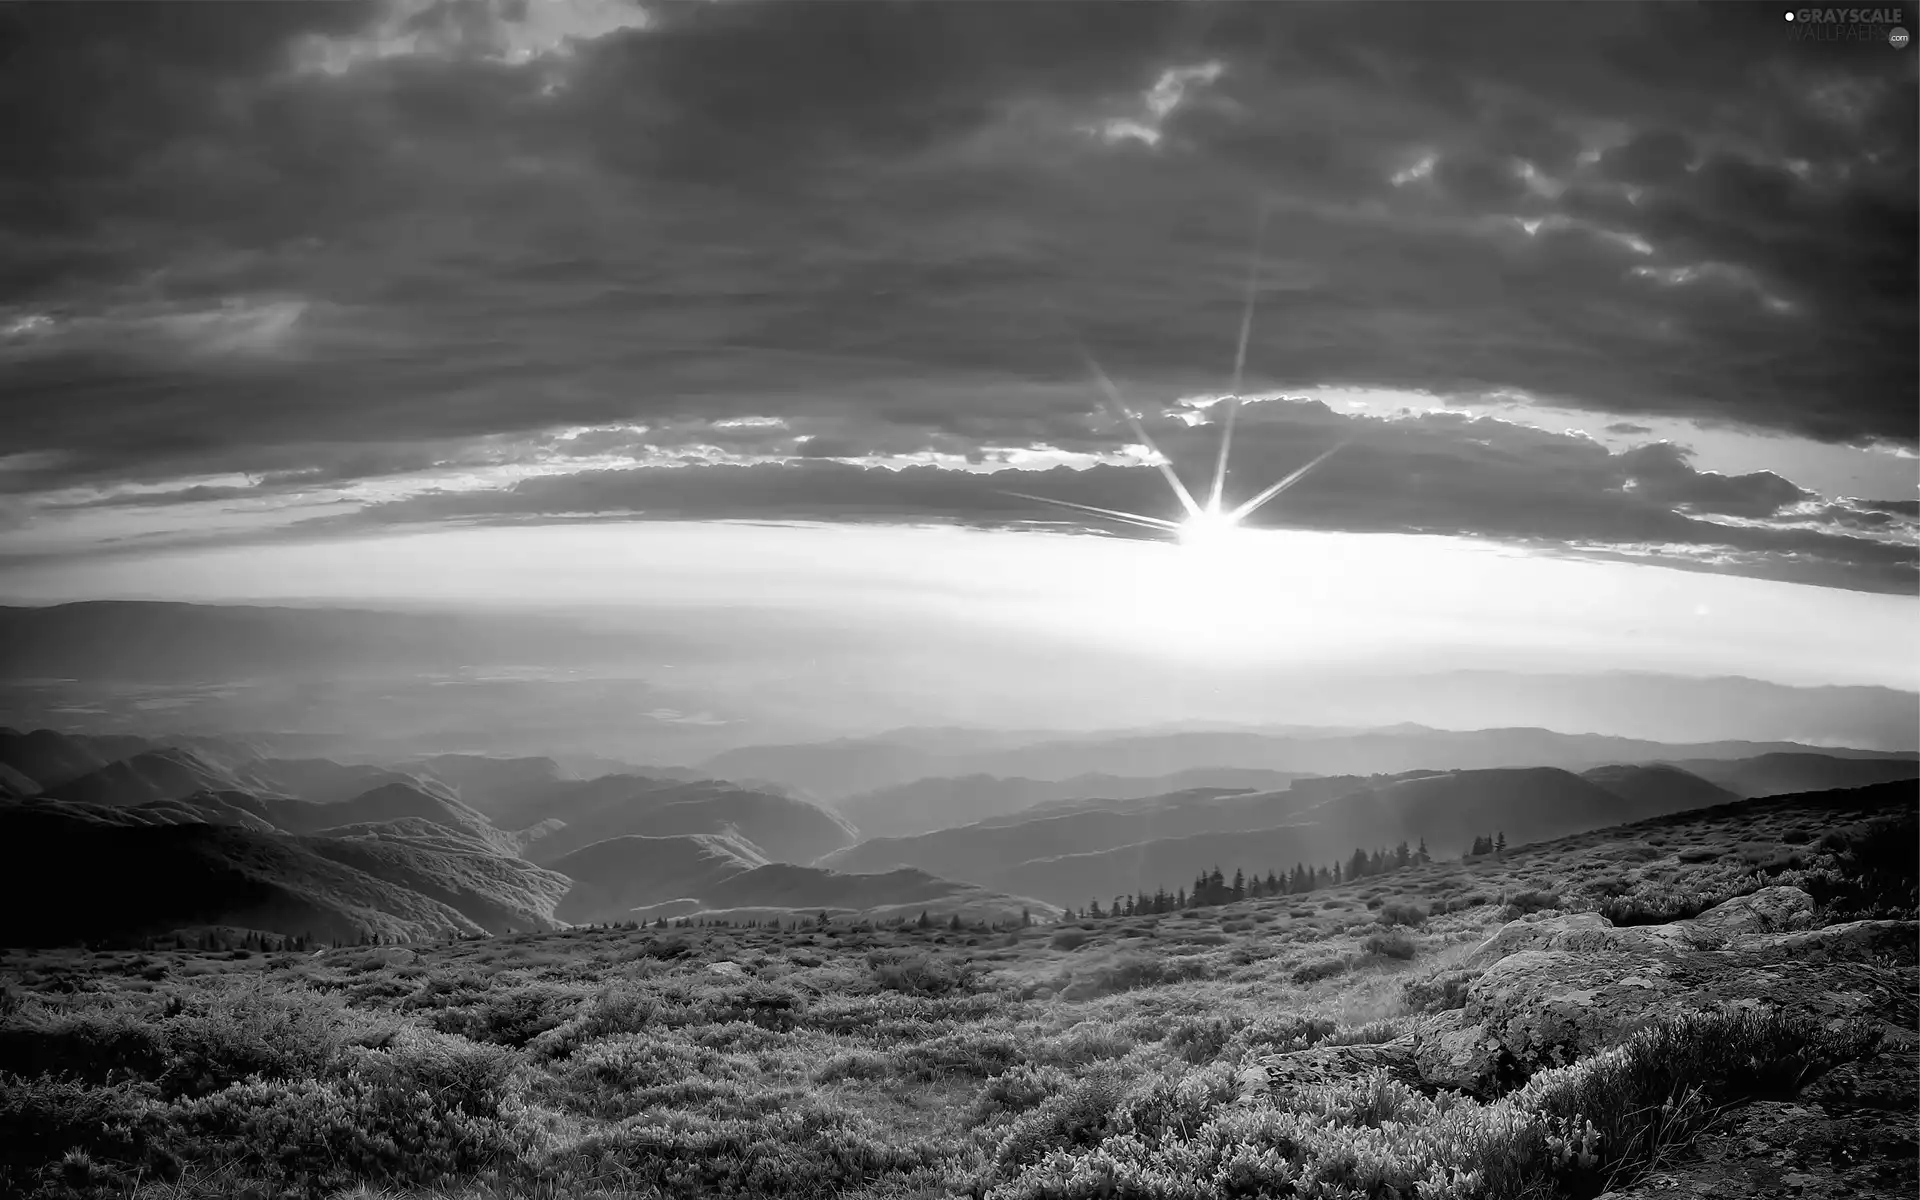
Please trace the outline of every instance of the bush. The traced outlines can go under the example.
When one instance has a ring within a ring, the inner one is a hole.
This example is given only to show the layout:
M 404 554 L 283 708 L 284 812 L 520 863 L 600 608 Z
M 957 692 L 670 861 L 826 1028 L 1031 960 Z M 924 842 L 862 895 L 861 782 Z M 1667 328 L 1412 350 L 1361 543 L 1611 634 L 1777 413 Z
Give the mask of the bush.
M 869 953 L 867 959 L 871 981 L 880 988 L 909 995 L 939 996 L 951 993 L 973 991 L 981 973 L 975 966 L 960 960 L 919 953 L 905 955 L 892 951 L 875 950 Z
M 1376 918 L 1379 924 L 1388 927 L 1397 925 L 1415 927 L 1423 925 L 1428 916 L 1418 905 L 1402 902 L 1391 902 L 1382 906 Z
M 1366 955 L 1401 960 L 1409 960 L 1416 956 L 1417 947 L 1413 939 L 1403 932 L 1396 931 L 1372 934 L 1363 940 L 1362 949 Z
M 1538 911 L 1557 909 L 1562 905 L 1562 899 L 1558 894 L 1550 891 L 1536 889 L 1523 891 L 1514 894 L 1507 900 L 1507 909 L 1511 919 Z
M 1408 980 L 1402 987 L 1402 1002 L 1410 1013 L 1429 1014 L 1463 1008 L 1467 1001 L 1468 989 L 1479 973 L 1471 971 L 1450 971 L 1429 978 Z
M 1299 985 L 1309 984 L 1345 973 L 1349 967 L 1344 959 L 1326 958 L 1305 963 L 1295 968 L 1291 974 L 1292 982 Z

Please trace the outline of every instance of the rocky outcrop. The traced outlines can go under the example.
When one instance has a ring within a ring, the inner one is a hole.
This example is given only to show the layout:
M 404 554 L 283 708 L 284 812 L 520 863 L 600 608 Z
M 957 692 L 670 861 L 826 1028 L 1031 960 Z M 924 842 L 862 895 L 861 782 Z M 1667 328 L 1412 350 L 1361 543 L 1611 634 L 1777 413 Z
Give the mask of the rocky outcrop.
M 1317 1046 L 1308 1049 L 1266 1056 L 1242 1074 L 1241 1079 L 1245 1093 L 1280 1092 L 1297 1087 L 1341 1081 L 1381 1070 L 1411 1086 L 1421 1086 L 1423 1082 L 1415 1065 L 1413 1037 L 1407 1036 L 1388 1042 L 1368 1045 Z
M 1777 1200 L 1849 1197 L 1859 1200 L 1907 1200 L 1920 1192 L 1920 1140 L 1916 1139 L 1914 1103 L 1920 1075 L 1910 1049 L 1841 1066 L 1810 1085 L 1791 1102 L 1757 1102 L 1744 1107 L 1628 1189 L 1605 1193 L 1599 1200 Z
M 1775 887 L 1727 902 L 1690 921 L 1618 929 L 1594 913 L 1541 915 L 1508 924 L 1477 948 L 1466 964 L 1486 968 L 1469 987 L 1465 1008 L 1428 1019 L 1415 1031 L 1414 1065 L 1426 1084 L 1480 1094 L 1497 1092 L 1536 1070 L 1571 1062 L 1608 1047 L 1652 1021 L 1725 1004 L 1778 1006 L 1823 1021 L 1870 1019 L 1896 1031 L 1914 1025 L 1915 1001 L 1900 972 L 1913 965 L 1920 926 L 1904 921 L 1865 921 L 1815 929 L 1812 899 L 1797 888 Z

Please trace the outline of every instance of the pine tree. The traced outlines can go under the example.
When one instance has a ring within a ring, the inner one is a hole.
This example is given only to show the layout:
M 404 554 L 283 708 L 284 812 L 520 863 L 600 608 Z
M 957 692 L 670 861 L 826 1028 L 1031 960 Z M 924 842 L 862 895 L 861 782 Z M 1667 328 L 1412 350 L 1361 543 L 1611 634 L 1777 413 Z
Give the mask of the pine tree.
M 1237 868 L 1232 880 L 1230 895 L 1232 900 L 1239 901 L 1246 899 L 1247 893 L 1247 888 L 1245 875 L 1243 869 Z
M 1033 924 L 1033 919 L 1029 908 L 1024 907 L 1021 911 L 1021 921 L 1022 927 L 1031 927 Z
M 956 911 L 951 915 L 948 927 L 950 931 L 959 932 L 962 928 L 962 924 L 959 912 Z
M 1424 839 L 1422 837 L 1415 852 L 1413 861 L 1417 864 L 1424 865 L 1430 863 L 1432 859 Z
M 1395 865 L 1403 868 L 1409 866 L 1413 860 L 1413 853 L 1407 842 L 1403 840 L 1395 848 L 1393 856 Z
M 1493 850 L 1496 855 L 1503 855 L 1506 848 L 1507 842 L 1503 831 L 1498 833 L 1494 841 Z
M 916 922 L 916 928 L 924 930 L 931 927 L 931 922 L 927 910 L 922 910 Z
M 1105 917 L 1097 899 L 1094 899 L 1087 910 L 1088 915 L 1094 919 L 1099 919 Z

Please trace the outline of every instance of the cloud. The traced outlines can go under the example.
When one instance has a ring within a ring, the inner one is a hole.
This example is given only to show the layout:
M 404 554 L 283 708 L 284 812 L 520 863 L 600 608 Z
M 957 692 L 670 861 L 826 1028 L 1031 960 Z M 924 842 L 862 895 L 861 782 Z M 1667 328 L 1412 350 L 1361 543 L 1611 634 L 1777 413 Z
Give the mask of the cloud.
M 1481 536 L 1562 553 L 1644 560 L 1869 591 L 1911 591 L 1920 574 L 1920 521 L 1873 512 L 1860 502 L 1824 502 L 1768 473 L 1734 477 L 1698 471 L 1664 442 L 1612 453 L 1587 437 L 1546 432 L 1498 420 L 1437 413 L 1388 419 L 1342 416 L 1315 402 L 1248 405 L 1241 417 L 1229 504 L 1338 443 L 1344 448 L 1249 524 L 1345 531 Z M 594 519 L 769 519 L 959 523 L 1000 528 L 1052 526 L 1133 536 L 1127 525 L 1079 518 L 1008 493 L 1018 492 L 1127 512 L 1176 518 L 1178 507 L 1157 472 L 1139 465 L 966 471 L 932 466 L 887 468 L 848 462 L 792 459 L 722 466 L 626 468 L 538 476 L 496 489 L 430 491 L 306 525 L 309 534 L 422 523 Z M 1212 465 L 1214 427 L 1165 422 L 1157 436 L 1196 491 Z
M 1085 382 L 1074 340 L 1084 340 L 1144 409 L 1226 386 L 1258 202 L 1269 212 L 1247 391 L 1399 387 L 1446 397 L 1518 395 L 1614 417 L 1612 432 L 1637 436 L 1656 419 L 1732 424 L 1831 442 L 1915 443 L 1916 185 L 1912 58 L 1791 40 L 1778 21 L 1736 6 L 1607 4 L 1558 9 L 1122 3 L 1061 6 L 441 3 L 12 9 L 0 17 L 0 102 L 16 121 L 0 153 L 0 376 L 17 405 L 0 494 L 105 496 L 134 484 L 206 503 L 194 480 L 244 473 L 279 491 L 517 464 L 553 473 L 518 485 L 532 512 L 636 487 L 653 503 L 774 516 L 784 502 L 850 519 L 915 510 L 979 522 L 1005 512 L 974 476 L 849 476 L 837 465 L 726 468 L 771 457 L 995 462 L 1012 454 L 1110 454 L 1124 441 Z M 1332 528 L 1417 528 L 1623 545 L 1725 545 L 1853 578 L 1878 560 L 1894 509 L 1819 506 L 1782 475 L 1701 473 L 1674 447 L 1617 456 L 1558 437 L 1414 424 L 1335 461 L 1289 511 Z M 1151 475 L 1117 467 L 1075 476 L 1078 495 L 1151 493 Z M 1249 475 L 1283 472 L 1298 447 L 1251 431 L 1243 447 Z M 606 473 L 666 456 L 708 465 Z

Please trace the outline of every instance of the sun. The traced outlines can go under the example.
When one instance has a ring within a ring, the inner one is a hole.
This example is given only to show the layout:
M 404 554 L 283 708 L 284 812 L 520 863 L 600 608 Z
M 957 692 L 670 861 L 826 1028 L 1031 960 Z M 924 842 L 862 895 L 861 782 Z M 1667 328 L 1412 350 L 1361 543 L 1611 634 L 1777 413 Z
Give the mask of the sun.
M 1244 543 L 1246 534 L 1235 514 L 1210 506 L 1190 516 L 1176 530 L 1176 536 L 1183 547 L 1204 552 L 1216 552 L 1231 548 L 1235 543 Z
M 1262 204 L 1260 234 L 1256 234 L 1240 327 L 1231 389 L 1221 402 L 1225 409 L 1210 491 L 1204 502 L 1195 497 L 1084 343 L 1075 344 L 1109 408 L 1129 426 L 1137 442 L 1148 451 L 1150 463 L 1163 477 L 1184 515 L 1179 520 L 1010 491 L 1001 494 L 1093 516 L 1102 520 L 1173 535 L 1183 547 L 1213 552 L 1246 549 L 1249 534 L 1242 521 L 1294 486 L 1348 443 L 1341 441 L 1234 508 L 1225 506 L 1224 494 L 1254 312 L 1260 263 L 1261 236 L 1266 228 L 1267 208 Z

